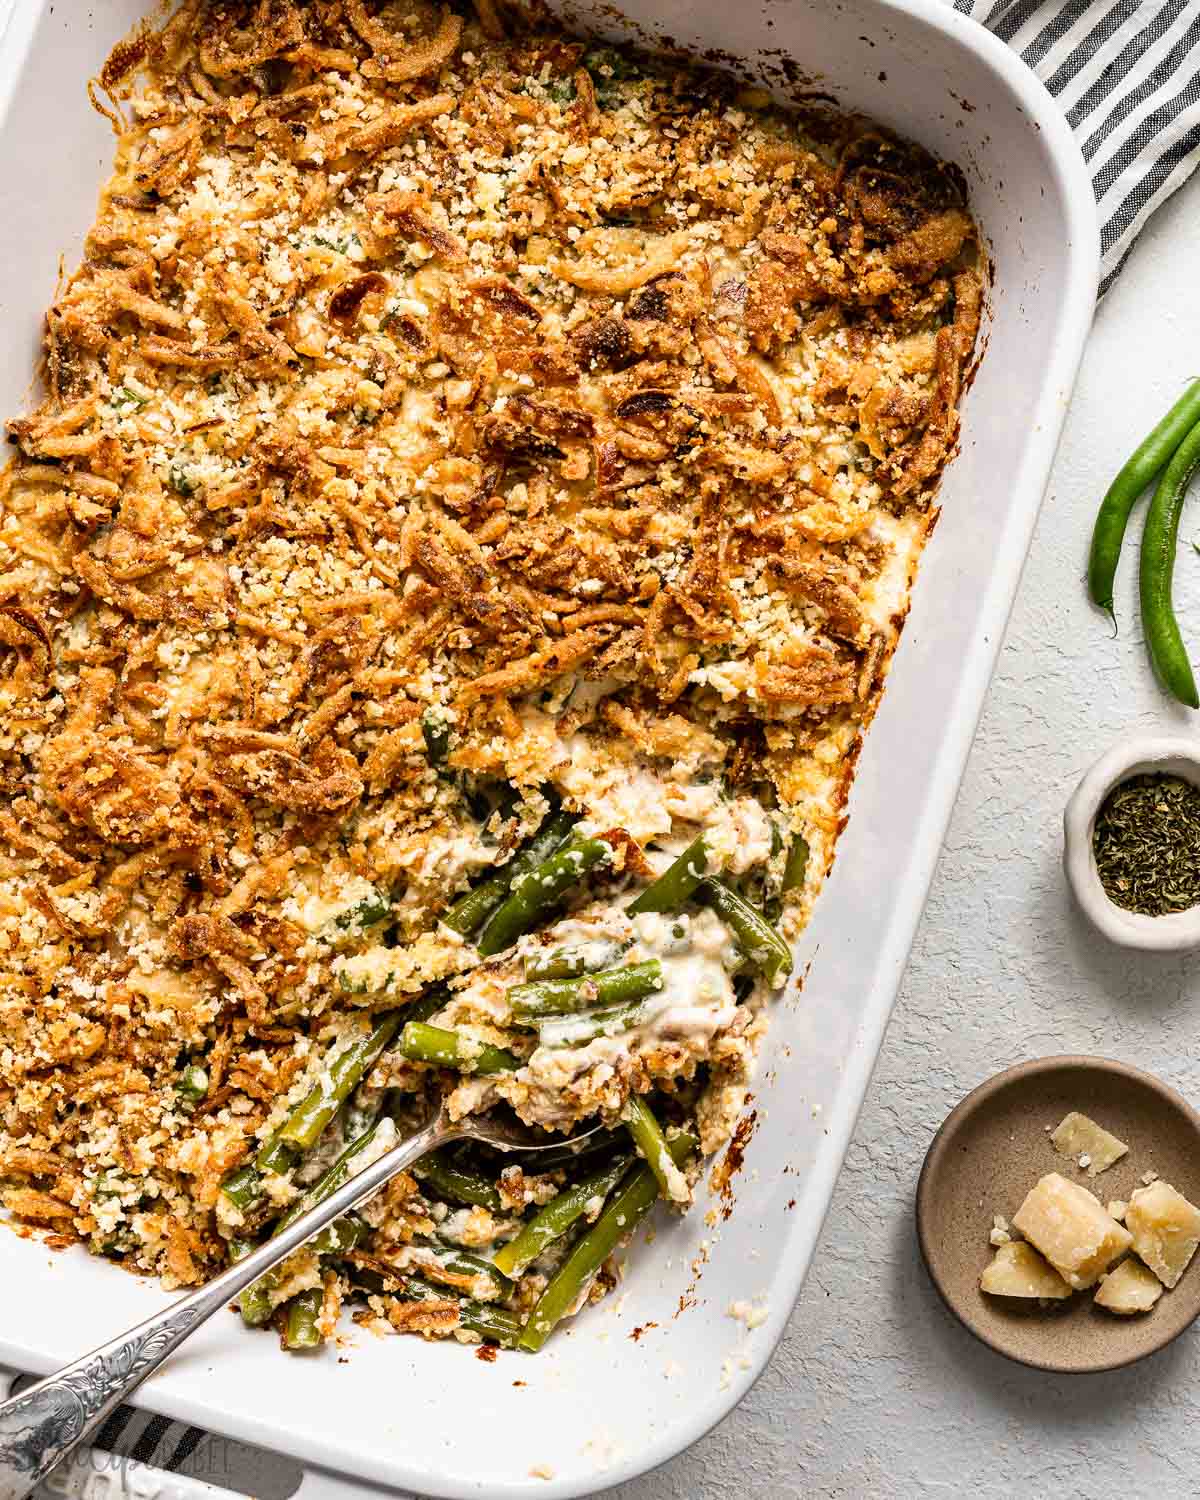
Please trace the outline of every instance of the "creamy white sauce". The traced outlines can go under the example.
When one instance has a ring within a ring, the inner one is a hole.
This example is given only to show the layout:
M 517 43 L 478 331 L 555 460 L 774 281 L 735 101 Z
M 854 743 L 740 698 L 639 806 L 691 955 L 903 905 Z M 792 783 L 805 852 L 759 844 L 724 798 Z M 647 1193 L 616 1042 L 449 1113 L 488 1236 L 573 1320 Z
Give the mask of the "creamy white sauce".
M 634 1027 L 609 1033 L 585 1041 L 595 1022 L 588 1016 L 563 1016 L 544 1026 L 542 1034 L 554 1044 L 537 1047 L 522 1072 L 542 1086 L 568 1081 L 593 1068 L 612 1068 L 623 1056 L 651 1050 L 665 1041 L 682 1045 L 698 1054 L 706 1050 L 714 1035 L 733 1023 L 737 1005 L 729 972 L 738 959 L 729 931 L 714 913 L 706 910 L 693 915 L 642 914 L 632 920 L 636 940 L 622 962 L 632 964 L 657 959 L 662 967 L 662 988 L 644 1001 L 641 1021 Z

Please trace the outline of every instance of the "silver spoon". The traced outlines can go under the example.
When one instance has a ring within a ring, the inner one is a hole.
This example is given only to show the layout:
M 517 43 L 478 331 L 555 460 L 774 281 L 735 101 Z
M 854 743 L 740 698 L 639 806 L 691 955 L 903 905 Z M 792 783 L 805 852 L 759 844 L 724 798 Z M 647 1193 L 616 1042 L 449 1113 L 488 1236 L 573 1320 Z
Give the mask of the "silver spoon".
M 472 1117 L 452 1123 L 443 1105 L 424 1127 L 378 1159 L 274 1237 L 203 1286 L 0 1405 L 0 1500 L 23 1500 L 57 1464 L 90 1435 L 187 1336 L 264 1274 L 331 1222 L 349 1212 L 399 1172 L 438 1147 L 457 1139 L 472 1139 L 503 1150 L 542 1150 L 563 1144 L 562 1140 L 539 1143 L 533 1133 L 508 1120 Z M 572 1138 L 582 1142 L 601 1127 Z

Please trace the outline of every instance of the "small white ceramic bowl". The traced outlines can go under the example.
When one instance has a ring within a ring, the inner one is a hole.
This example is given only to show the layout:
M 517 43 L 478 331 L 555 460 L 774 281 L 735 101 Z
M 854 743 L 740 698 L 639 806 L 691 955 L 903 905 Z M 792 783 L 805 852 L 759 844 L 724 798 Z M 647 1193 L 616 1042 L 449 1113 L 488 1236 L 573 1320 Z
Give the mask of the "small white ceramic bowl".
M 1112 787 L 1138 774 L 1160 773 L 1177 775 L 1200 787 L 1200 740 L 1181 736 L 1134 737 L 1118 745 L 1096 762 L 1079 783 L 1064 812 L 1064 868 L 1075 897 L 1090 920 L 1110 941 L 1127 947 L 1164 952 L 1188 951 L 1200 947 L 1200 905 L 1181 912 L 1155 917 L 1134 913 L 1115 904 L 1106 894 L 1098 874 L 1093 851 L 1093 832 L 1097 814 Z

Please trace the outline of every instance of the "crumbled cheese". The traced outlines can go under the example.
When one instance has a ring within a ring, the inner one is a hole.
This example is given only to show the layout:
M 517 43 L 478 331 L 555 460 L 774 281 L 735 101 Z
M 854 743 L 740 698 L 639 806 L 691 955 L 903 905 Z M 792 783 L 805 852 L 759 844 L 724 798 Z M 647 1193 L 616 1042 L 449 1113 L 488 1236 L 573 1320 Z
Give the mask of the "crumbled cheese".
M 1088 1117 L 1073 1110 L 1066 1115 L 1051 1135 L 1051 1141 L 1056 1151 L 1063 1155 L 1075 1158 L 1080 1168 L 1085 1170 L 1093 1177 L 1106 1170 L 1128 1152 L 1128 1146 Z
M 1131 1236 L 1134 1251 L 1151 1269 L 1167 1288 L 1173 1288 L 1186 1270 L 1200 1242 L 1200 1210 L 1173 1187 L 1163 1181 L 1156 1181 L 1133 1192 L 1126 1209 L 1125 1224 Z
M 1089 1287 L 1132 1242 L 1128 1231 L 1107 1215 L 1095 1197 L 1083 1187 L 1054 1172 L 1044 1176 L 1028 1194 L 1012 1219 L 1013 1225 L 1046 1259 L 1073 1288 Z
M 1094 1297 L 1095 1304 L 1117 1314 L 1126 1315 L 1150 1310 L 1162 1294 L 1163 1286 L 1155 1275 L 1137 1260 L 1131 1258 L 1122 1262 L 1111 1272 L 1102 1278 Z
M 982 1274 L 980 1284 L 983 1291 L 996 1296 L 1029 1299 L 1063 1299 L 1071 1295 L 1071 1288 L 1058 1272 L 1027 1243 L 1014 1241 L 1000 1244 L 993 1258 Z

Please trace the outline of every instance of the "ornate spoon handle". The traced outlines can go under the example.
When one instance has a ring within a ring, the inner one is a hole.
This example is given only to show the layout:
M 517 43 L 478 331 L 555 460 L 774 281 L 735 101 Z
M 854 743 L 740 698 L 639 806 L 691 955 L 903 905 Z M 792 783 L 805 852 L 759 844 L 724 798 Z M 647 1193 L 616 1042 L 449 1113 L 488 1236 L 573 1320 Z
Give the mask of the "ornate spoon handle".
M 439 1115 L 415 1135 L 391 1149 L 289 1227 L 204 1286 L 0 1405 L 0 1500 L 23 1500 L 70 1451 L 96 1431 L 109 1415 L 201 1323 L 330 1222 L 348 1212 L 398 1172 L 449 1139 L 464 1133 Z

